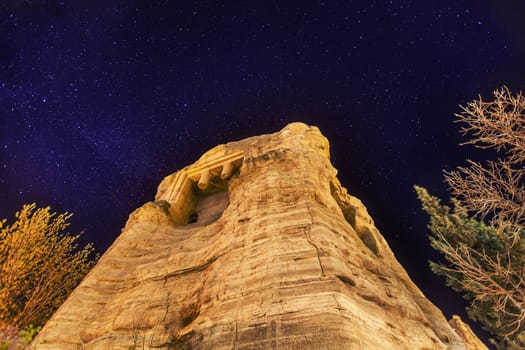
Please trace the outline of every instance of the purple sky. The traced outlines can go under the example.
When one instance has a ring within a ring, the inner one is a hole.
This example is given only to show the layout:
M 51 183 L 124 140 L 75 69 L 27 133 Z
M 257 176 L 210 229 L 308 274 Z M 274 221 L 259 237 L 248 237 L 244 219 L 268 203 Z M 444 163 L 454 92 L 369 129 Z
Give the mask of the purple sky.
M 281 129 L 288 122 L 301 121 L 318 126 L 331 142 L 332 157 L 342 183 L 367 206 L 378 226 L 413 279 L 449 317 L 451 312 L 462 313 L 463 300 L 428 270 L 427 259 L 437 259 L 426 238 L 426 216 L 420 209 L 411 185 L 418 184 L 445 198 L 447 191 L 440 171 L 464 164 L 466 158 L 481 159 L 486 156 L 471 148 L 457 146 L 462 140 L 453 121 L 459 105 L 507 84 L 514 92 L 525 89 L 525 4 L 521 1 L 463 0 L 445 1 L 270 1 L 252 2 L 106 1 L 10 1 L 0 3 L 0 217 L 12 219 L 15 211 L 24 203 L 36 202 L 59 211 L 74 212 L 72 231 L 86 230 L 84 237 L 102 253 L 117 236 L 131 211 L 154 198 L 156 187 L 163 177 L 196 160 L 205 151 L 218 144 Z

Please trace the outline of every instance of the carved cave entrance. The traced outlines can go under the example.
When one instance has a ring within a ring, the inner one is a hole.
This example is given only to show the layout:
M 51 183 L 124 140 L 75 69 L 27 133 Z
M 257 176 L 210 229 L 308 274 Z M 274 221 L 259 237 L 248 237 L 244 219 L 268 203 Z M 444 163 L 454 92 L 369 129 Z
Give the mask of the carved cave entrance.
M 168 196 L 167 200 L 170 204 L 169 212 L 176 225 L 206 225 L 218 219 L 227 207 L 229 203 L 228 183 L 230 178 L 238 172 L 243 160 L 243 153 L 237 153 L 215 158 L 190 167 L 180 171 L 173 182 L 172 188 Z

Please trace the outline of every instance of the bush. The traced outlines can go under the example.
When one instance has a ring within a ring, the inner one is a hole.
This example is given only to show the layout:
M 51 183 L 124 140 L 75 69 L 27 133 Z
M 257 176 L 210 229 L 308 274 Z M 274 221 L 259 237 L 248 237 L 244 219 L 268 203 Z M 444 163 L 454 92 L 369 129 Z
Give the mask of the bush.
M 29 325 L 27 328 L 19 332 L 16 328 L 12 327 L 6 329 L 0 330 L 0 350 L 19 350 L 26 349 L 39 332 L 42 327 L 33 327 L 33 325 Z
M 51 211 L 50 207 L 39 208 L 34 204 L 25 205 L 15 214 L 16 220 L 9 225 L 6 219 L 0 220 L 0 330 L 8 330 L 25 338 L 34 336 L 35 330 L 44 324 L 73 290 L 94 264 L 94 260 L 90 261 L 90 256 L 94 250 L 91 243 L 80 249 L 78 245 L 79 235 L 69 235 L 65 231 L 69 225 L 68 221 L 72 214 L 66 213 L 58 214 Z M 20 333 L 15 330 L 25 330 Z

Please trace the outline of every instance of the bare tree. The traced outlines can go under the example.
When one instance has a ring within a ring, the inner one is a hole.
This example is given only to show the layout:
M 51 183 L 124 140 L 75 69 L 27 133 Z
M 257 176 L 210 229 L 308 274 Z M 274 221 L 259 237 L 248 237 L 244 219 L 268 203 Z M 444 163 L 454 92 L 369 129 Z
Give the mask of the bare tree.
M 445 256 L 446 264 L 430 263 L 433 271 L 446 277 L 448 284 L 456 290 L 464 293 L 471 302 L 468 314 L 474 319 L 480 321 L 498 338 L 500 348 L 521 349 L 525 347 L 525 186 L 524 182 L 525 168 L 525 97 L 520 93 L 513 95 L 506 86 L 493 92 L 494 100 L 486 102 L 480 98 L 467 104 L 456 116 L 462 125 L 461 132 L 471 138 L 463 145 L 473 145 L 479 148 L 496 150 L 501 158 L 484 164 L 468 160 L 469 165 L 444 174 L 454 196 L 452 208 L 440 204 L 438 199 L 429 195 L 425 189 L 416 186 L 416 190 L 425 210 L 430 216 L 431 221 L 429 227 L 433 234 L 430 238 L 433 246 Z
M 470 144 L 483 149 L 491 148 L 496 150 L 503 156 L 496 161 L 488 162 L 488 167 L 476 162 L 469 161 L 470 167 L 459 167 L 457 171 L 445 172 L 446 179 L 455 196 L 459 198 L 464 206 L 481 218 L 487 219 L 504 233 L 509 233 L 513 235 L 512 244 L 516 243 L 525 224 L 525 189 L 523 180 L 525 156 L 525 99 L 520 92 L 514 97 L 507 87 L 494 91 L 494 101 L 484 102 L 481 97 L 467 104 L 457 116 L 459 122 L 463 124 L 460 132 L 471 137 L 465 144 Z

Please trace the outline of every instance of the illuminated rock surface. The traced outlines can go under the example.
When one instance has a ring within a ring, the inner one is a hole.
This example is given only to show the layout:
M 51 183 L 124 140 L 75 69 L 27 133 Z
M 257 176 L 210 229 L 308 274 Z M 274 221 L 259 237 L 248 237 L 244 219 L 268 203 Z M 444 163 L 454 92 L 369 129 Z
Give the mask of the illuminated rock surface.
M 314 349 L 469 349 L 441 313 L 417 288 L 397 261 L 361 202 L 348 194 L 339 182 L 329 159 L 329 144 L 317 128 L 294 122 L 279 132 L 218 146 L 205 154 L 195 163 L 168 177 L 160 184 L 155 202 L 147 203 L 132 214 L 120 236 L 95 267 L 48 323 L 34 343 L 35 349 Z
M 468 345 L 470 350 L 488 350 L 487 346 L 479 340 L 479 339 L 473 332 L 468 324 L 464 323 L 458 315 L 453 315 L 453 316 L 449 323 L 456 332 Z

